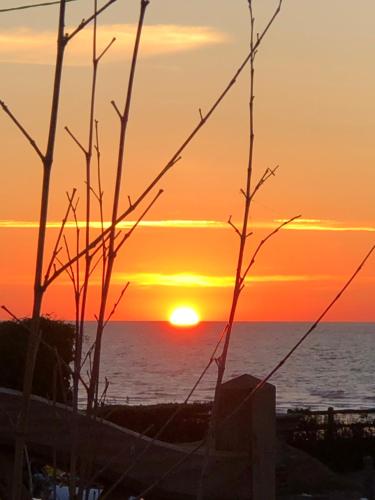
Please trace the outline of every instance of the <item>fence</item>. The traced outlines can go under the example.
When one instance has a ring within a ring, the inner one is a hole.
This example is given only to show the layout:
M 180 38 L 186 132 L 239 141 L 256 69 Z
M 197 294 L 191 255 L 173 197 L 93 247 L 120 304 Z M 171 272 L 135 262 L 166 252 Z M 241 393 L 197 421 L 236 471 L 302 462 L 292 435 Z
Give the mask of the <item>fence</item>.
M 364 457 L 369 456 L 375 459 L 375 409 L 351 410 L 353 409 L 336 410 L 331 407 L 324 411 L 296 410 L 277 418 L 277 428 L 278 436 L 289 444 L 305 451 L 314 456 L 339 472 L 344 472 L 362 468 Z

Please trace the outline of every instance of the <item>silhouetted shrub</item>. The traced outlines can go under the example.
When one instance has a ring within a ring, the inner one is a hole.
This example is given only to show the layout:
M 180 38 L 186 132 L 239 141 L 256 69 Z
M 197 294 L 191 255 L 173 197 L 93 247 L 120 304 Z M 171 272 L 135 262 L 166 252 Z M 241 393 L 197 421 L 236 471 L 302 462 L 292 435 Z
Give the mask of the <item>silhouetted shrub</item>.
M 46 317 L 41 317 L 41 339 L 51 347 L 49 348 L 41 342 L 37 357 L 33 386 L 33 394 L 51 398 L 55 395 L 57 401 L 71 400 L 71 377 L 69 371 L 63 362 L 57 362 L 56 351 L 61 359 L 68 365 L 73 360 L 74 344 L 74 328 L 71 324 Z M 15 321 L 6 321 L 0 322 L 0 386 L 18 390 L 22 390 L 27 347 L 31 323 L 31 319 L 23 319 L 21 324 Z

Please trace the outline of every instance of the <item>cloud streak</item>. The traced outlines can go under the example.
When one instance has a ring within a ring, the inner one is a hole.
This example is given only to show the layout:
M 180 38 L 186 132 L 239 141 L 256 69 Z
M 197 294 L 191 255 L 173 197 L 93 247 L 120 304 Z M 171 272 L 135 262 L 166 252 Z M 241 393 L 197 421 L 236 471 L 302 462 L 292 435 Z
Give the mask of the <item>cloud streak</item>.
M 375 232 L 375 227 L 369 226 L 356 226 L 352 225 L 348 226 L 340 222 L 336 221 L 329 220 L 311 219 L 297 219 L 292 223 L 288 224 L 284 229 L 291 230 L 314 231 L 321 231 L 344 232 Z M 287 219 L 279 219 L 274 222 L 280 223 L 285 222 Z
M 158 286 L 161 287 L 214 288 L 232 288 L 234 283 L 234 276 L 218 276 L 189 273 L 164 274 L 160 273 L 133 273 L 128 274 L 122 273 L 114 273 L 114 283 L 124 283 L 129 282 L 137 286 L 146 287 Z M 318 281 L 333 279 L 329 276 L 309 275 L 287 275 L 278 274 L 274 275 L 265 275 L 251 276 L 246 279 L 246 283 L 262 283 L 291 282 Z
M 338 221 L 314 219 L 298 219 L 282 229 L 301 231 L 344 232 L 375 232 L 375 227 L 363 225 L 347 225 Z M 139 226 L 150 228 L 198 229 L 229 229 L 230 227 L 226 222 L 214 220 L 165 219 L 167 220 L 145 220 L 140 222 Z M 0 220 L 0 229 L 33 229 L 38 228 L 38 221 L 6 220 Z M 286 220 L 281 219 L 270 222 L 264 222 L 260 221 L 251 223 L 251 227 L 262 229 L 273 229 Z M 124 221 L 118 224 L 118 229 L 130 229 L 135 223 L 135 221 Z M 62 222 L 58 221 L 49 221 L 46 227 L 53 228 L 60 228 Z M 92 221 L 89 226 L 94 229 L 100 229 L 101 225 L 100 221 Z M 76 228 L 75 223 L 70 221 L 66 225 L 67 229 Z M 87 224 L 83 221 L 78 221 L 78 226 L 83 229 Z M 103 224 L 106 229 L 111 223 L 107 221 Z
M 159 228 L 204 229 L 220 229 L 227 228 L 228 224 L 221 221 L 209 220 L 185 220 L 175 219 L 173 220 L 147 220 L 139 222 L 139 226 L 151 228 Z M 39 227 L 39 223 L 36 221 L 10 220 L 0 220 L 0 229 L 35 229 Z M 129 229 L 135 225 L 136 221 L 122 221 L 116 226 L 120 229 Z M 46 224 L 48 228 L 61 228 L 61 221 L 50 221 Z M 100 229 L 101 225 L 100 221 L 90 221 L 90 227 L 94 229 Z M 68 229 L 72 229 L 76 228 L 75 222 L 70 221 L 64 226 Z M 78 221 L 78 227 L 85 228 L 87 224 L 83 221 Z M 103 223 L 105 228 L 109 227 L 110 223 L 111 222 L 107 221 Z
M 144 27 L 140 55 L 146 57 L 151 57 L 166 54 L 185 52 L 228 42 L 228 35 L 213 28 L 206 26 L 172 25 L 151 25 Z M 0 34 L 0 62 L 24 64 L 54 64 L 55 60 L 56 35 L 55 31 L 38 31 L 24 27 L 3 30 Z M 117 41 L 102 61 L 114 62 L 130 58 L 134 43 L 134 38 L 137 26 L 128 24 L 101 25 L 98 31 L 98 51 L 102 50 L 115 37 Z M 79 36 L 68 45 L 66 57 L 66 65 L 85 66 L 91 64 L 92 34 L 90 30 L 84 30 Z

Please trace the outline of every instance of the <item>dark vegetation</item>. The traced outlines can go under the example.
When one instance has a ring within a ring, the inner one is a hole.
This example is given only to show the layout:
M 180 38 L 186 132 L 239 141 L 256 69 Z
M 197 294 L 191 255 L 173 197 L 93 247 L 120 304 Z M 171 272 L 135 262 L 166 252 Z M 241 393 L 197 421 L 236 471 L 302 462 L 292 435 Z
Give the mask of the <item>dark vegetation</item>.
M 212 403 L 192 403 L 182 406 L 177 403 L 165 403 L 167 404 L 143 405 L 132 406 L 130 405 L 112 405 L 102 407 L 99 411 L 100 416 L 120 426 L 145 434 L 150 437 L 155 437 L 166 421 L 181 406 L 173 421 L 163 432 L 158 438 L 161 440 L 173 443 L 190 442 L 198 441 L 202 439 L 207 431 L 209 418 L 211 411 Z
M 362 469 L 364 457 L 370 456 L 375 461 L 375 411 L 361 410 L 336 411 L 330 409 L 325 412 L 313 412 L 309 410 L 300 410 L 290 413 L 287 418 L 278 422 L 278 434 L 289 444 L 304 451 L 320 460 L 336 472 L 345 473 Z
M 375 462 L 375 413 L 357 412 L 316 412 L 300 409 L 277 418 L 277 431 L 278 437 L 290 445 L 302 450 L 315 457 L 336 472 L 344 473 L 362 469 L 364 456 L 372 456 Z M 119 425 L 136 431 L 154 437 L 170 415 L 174 413 L 179 405 L 175 403 L 165 404 L 132 406 L 128 405 L 113 405 L 102 407 L 99 412 L 102 417 Z M 173 443 L 198 441 L 204 438 L 207 428 L 212 407 L 212 403 L 191 403 L 182 408 L 171 425 L 164 431 L 160 438 L 165 441 Z
M 67 402 L 71 400 L 71 378 L 68 366 L 73 360 L 74 350 L 74 325 L 46 317 L 41 317 L 41 334 L 42 342 L 37 356 L 33 389 L 34 394 L 61 402 Z M 19 322 L 15 321 L 4 321 L 0 323 L 0 386 L 22 391 L 26 355 L 31 326 L 31 319 L 26 318 Z

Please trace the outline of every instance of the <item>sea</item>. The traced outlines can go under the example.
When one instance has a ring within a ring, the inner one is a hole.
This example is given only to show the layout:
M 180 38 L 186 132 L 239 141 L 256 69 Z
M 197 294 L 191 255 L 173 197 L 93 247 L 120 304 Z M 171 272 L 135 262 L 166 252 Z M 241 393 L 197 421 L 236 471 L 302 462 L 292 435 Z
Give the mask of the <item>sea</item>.
M 101 391 L 108 381 L 105 400 L 109 403 L 130 404 L 134 405 L 179 402 L 184 401 L 212 356 L 213 351 L 222 334 L 225 324 L 220 322 L 203 322 L 193 327 L 177 328 L 166 322 L 109 322 L 104 333 L 101 360 Z M 337 409 L 375 408 L 375 323 L 330 323 L 321 323 L 291 357 L 269 381 L 276 387 L 277 411 L 283 413 L 290 409 L 307 408 L 314 410 L 324 410 L 331 406 Z M 225 376 L 225 380 L 247 373 L 262 379 L 271 371 L 306 332 L 312 324 L 299 322 L 239 322 L 234 325 L 229 351 Z M 205 402 L 212 401 L 217 373 L 216 363 L 212 362 L 206 374 L 189 400 Z M 95 323 L 89 321 L 86 325 L 85 348 L 89 349 L 95 338 Z

